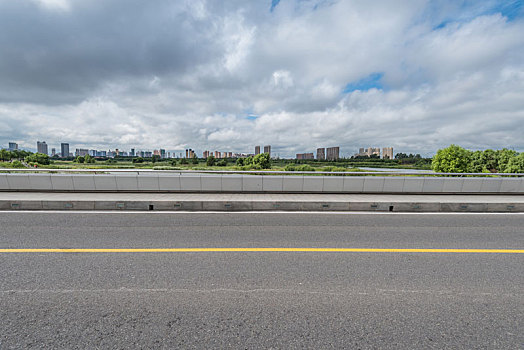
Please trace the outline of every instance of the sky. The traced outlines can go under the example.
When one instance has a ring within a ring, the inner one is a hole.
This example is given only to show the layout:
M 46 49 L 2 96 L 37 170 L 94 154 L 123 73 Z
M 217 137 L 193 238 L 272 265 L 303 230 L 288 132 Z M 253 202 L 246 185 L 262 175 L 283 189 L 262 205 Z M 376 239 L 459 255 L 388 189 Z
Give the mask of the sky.
M 35 150 L 37 140 L 45 140 L 49 146 L 59 149 L 60 142 L 69 142 L 71 148 L 164 150 L 180 152 L 184 149 L 254 152 L 254 145 L 272 145 L 272 154 L 291 158 L 297 153 L 314 152 L 317 147 L 340 146 L 341 156 L 351 156 L 361 147 L 394 147 L 394 152 L 415 153 L 431 156 L 439 149 L 454 143 L 470 149 L 509 148 L 524 152 L 524 0 L 491 1 L 430 0 L 260 0 L 256 1 L 156 0 L 0 0 L 0 148 L 12 140 L 24 149 Z

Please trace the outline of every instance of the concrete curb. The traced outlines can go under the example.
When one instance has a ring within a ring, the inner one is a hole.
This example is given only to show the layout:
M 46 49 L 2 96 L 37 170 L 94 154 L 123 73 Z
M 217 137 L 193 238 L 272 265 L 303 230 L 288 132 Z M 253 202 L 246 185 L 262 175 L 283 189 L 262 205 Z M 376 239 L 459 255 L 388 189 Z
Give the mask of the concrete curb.
M 331 201 L 326 202 L 280 201 L 193 201 L 189 200 L 179 201 L 148 201 L 112 200 L 108 201 L 92 200 L 79 201 L 47 200 L 0 200 L 0 210 L 69 210 L 136 211 L 225 211 L 328 211 L 353 211 L 392 212 L 524 212 L 524 203 L 482 203 L 416 202 L 397 202 L 393 201 L 375 202 L 353 202 Z

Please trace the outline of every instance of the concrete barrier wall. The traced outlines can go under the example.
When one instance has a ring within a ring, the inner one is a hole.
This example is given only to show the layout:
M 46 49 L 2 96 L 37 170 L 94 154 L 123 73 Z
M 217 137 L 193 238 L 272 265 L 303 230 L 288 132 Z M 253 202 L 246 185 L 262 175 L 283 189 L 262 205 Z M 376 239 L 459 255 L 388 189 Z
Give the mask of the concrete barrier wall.
M 246 175 L 198 174 L 138 174 L 98 174 L 0 174 L 0 191 L 80 191 L 135 192 L 139 191 L 152 192 L 243 192 L 298 193 L 302 192 L 311 193 L 524 193 L 524 178 L 492 177 L 481 178 L 467 177 L 426 177 L 380 176 L 272 176 Z

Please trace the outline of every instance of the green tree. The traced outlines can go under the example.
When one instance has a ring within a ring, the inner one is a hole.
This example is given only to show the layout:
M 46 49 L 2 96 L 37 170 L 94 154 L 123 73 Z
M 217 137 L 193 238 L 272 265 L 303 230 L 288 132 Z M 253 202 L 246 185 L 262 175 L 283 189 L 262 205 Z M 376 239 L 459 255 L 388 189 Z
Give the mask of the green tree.
M 207 157 L 206 164 L 208 166 L 214 166 L 215 164 L 215 157 L 212 155 L 211 155 Z
M 18 160 L 13 160 L 11 164 L 13 168 L 24 168 L 24 165 Z
M 188 162 L 186 158 L 181 158 L 180 163 L 181 164 L 188 164 Z
M 192 164 L 198 165 L 197 164 L 199 163 L 198 160 L 197 156 L 195 155 L 193 155 L 192 160 Z
M 227 166 L 227 161 L 226 159 L 222 159 L 215 164 L 218 166 Z
M 239 166 L 244 166 L 244 158 L 238 158 L 236 161 L 236 165 Z
M 497 172 L 498 168 L 498 153 L 495 151 L 491 149 L 487 149 L 482 152 L 481 160 L 483 167 L 482 171 L 493 172 Z
M 504 148 L 504 149 L 496 151 L 498 152 L 498 165 L 497 167 L 499 172 L 506 172 L 509 162 L 512 158 L 516 157 L 518 153 L 515 151 Z
M 468 172 L 473 172 L 477 173 L 483 172 L 484 166 L 482 159 L 483 152 L 481 151 L 475 151 L 471 153 L 470 163 L 469 167 Z
M 11 152 L 7 150 L 3 149 L 1 149 L 0 152 L 0 161 L 9 161 L 11 158 Z
M 87 163 L 95 163 L 95 159 L 91 156 L 89 154 L 84 157 L 84 162 Z
M 77 156 L 74 161 L 74 162 L 79 163 L 84 163 L 85 159 L 83 156 Z
M 505 173 L 524 173 L 524 151 L 516 156 L 512 157 L 508 162 L 507 166 L 505 169 Z
M 270 153 L 263 153 L 256 155 L 253 159 L 253 165 L 259 166 L 259 167 L 263 169 L 267 169 L 271 168 L 271 160 L 269 154 Z
M 33 163 L 37 163 L 43 165 L 49 165 L 50 163 L 49 156 L 46 154 L 39 153 L 35 153 L 25 157 L 25 161 L 29 163 L 29 162 Z
M 136 157 L 138 158 L 133 158 L 132 162 L 135 163 L 142 163 L 144 162 L 144 158 L 140 157 Z
M 160 155 L 153 155 L 152 158 L 152 163 L 155 163 L 160 160 Z
M 446 148 L 438 150 L 432 161 L 432 169 L 437 172 L 462 173 L 469 171 L 469 167 L 471 160 L 471 152 L 459 146 L 453 144 Z

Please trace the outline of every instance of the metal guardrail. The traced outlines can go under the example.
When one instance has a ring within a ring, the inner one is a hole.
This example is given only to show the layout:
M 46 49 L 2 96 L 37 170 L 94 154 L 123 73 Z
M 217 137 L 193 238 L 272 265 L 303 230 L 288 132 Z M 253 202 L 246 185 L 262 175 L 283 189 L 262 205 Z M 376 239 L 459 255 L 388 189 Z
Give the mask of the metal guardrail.
M 57 169 L 35 168 L 0 168 L 0 172 L 15 173 L 27 172 L 34 173 L 91 173 L 95 174 L 112 173 L 137 173 L 135 174 L 145 173 L 170 174 L 168 173 L 179 174 L 185 173 L 194 174 L 241 174 L 262 175 L 266 174 L 271 175 L 331 175 L 354 176 L 362 176 L 369 175 L 378 176 L 382 175 L 395 176 L 420 176 L 424 177 L 429 176 L 433 177 L 438 176 L 445 176 L 462 177 L 466 176 L 489 177 L 524 177 L 524 173 L 444 173 L 417 171 L 404 171 L 400 172 L 396 171 L 379 171 L 373 172 L 369 171 L 361 172 L 337 172 L 315 171 L 286 171 L 264 170 L 252 170 L 248 171 L 232 170 L 171 170 L 139 169 L 134 168 L 126 169 Z

